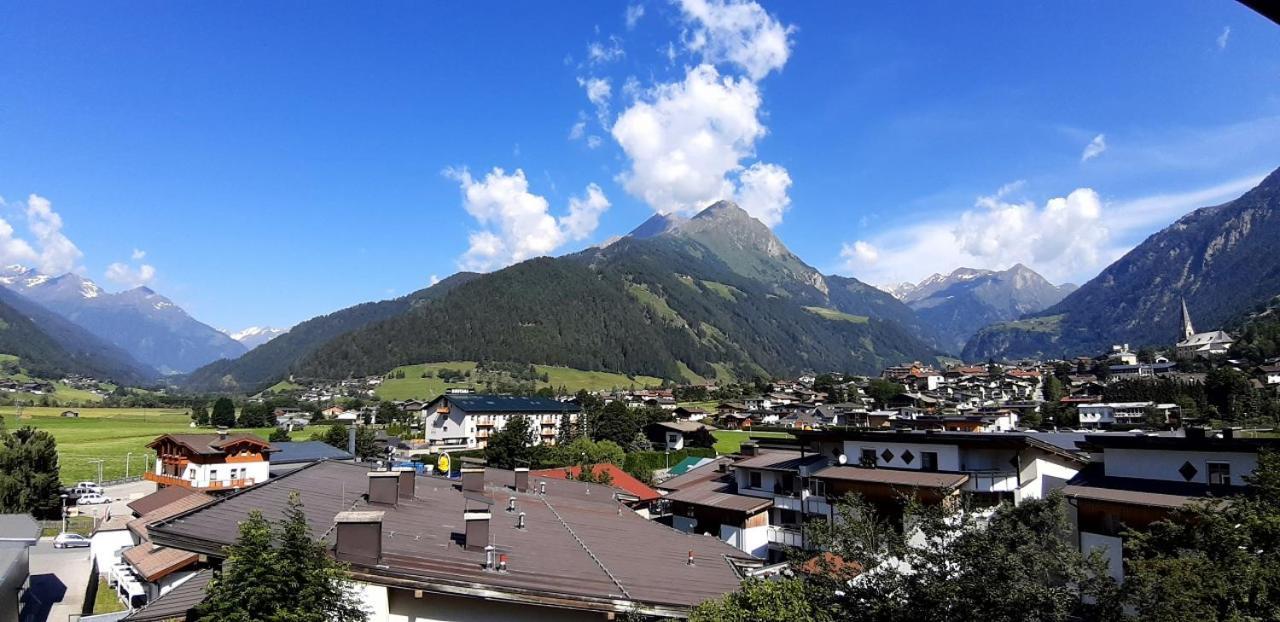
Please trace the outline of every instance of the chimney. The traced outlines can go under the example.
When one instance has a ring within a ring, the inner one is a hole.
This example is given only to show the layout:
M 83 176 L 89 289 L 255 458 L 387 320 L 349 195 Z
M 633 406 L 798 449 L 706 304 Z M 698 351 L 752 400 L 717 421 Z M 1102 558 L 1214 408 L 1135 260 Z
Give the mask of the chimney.
M 740 453 L 745 456 L 757 456 L 759 452 L 758 444 L 754 441 L 749 441 L 741 444 Z
M 382 548 L 382 524 L 384 511 L 346 511 L 335 515 L 336 532 L 335 556 L 342 561 L 370 565 L 376 564 L 380 561 Z
M 372 471 L 367 474 L 368 478 L 368 500 L 369 504 L 396 505 L 399 494 L 400 473 L 391 471 Z
M 517 492 L 527 492 L 529 487 L 529 469 L 526 467 L 516 467 L 514 473 L 514 487 Z
M 482 467 L 465 467 L 461 468 L 462 490 L 469 492 L 484 492 L 484 479 L 485 469 Z
M 219 439 L 225 441 L 228 436 L 228 429 L 224 427 L 218 427 L 217 432 Z
M 464 511 L 465 531 L 465 549 L 471 551 L 484 551 L 488 545 L 489 537 L 489 523 L 491 515 L 488 510 L 470 510 Z
M 396 471 L 398 474 L 398 497 L 404 499 L 411 499 L 415 497 L 416 470 L 411 467 L 399 467 Z

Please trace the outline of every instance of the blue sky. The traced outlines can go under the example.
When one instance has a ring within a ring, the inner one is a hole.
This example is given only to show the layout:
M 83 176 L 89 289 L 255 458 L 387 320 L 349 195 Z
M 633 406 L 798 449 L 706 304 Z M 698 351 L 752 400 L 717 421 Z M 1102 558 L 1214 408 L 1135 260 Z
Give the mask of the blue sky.
M 1192 208 L 1230 200 L 1280 163 L 1280 29 L 1234 1 L 920 4 L 685 2 L 459 3 L 315 3 L 8 3 L 0 30 L 0 141 L 0 261 L 81 273 L 113 289 L 146 283 L 216 327 L 284 326 L 355 303 L 408 293 L 464 267 L 489 270 L 530 256 L 571 252 L 626 232 L 657 210 L 688 212 L 715 198 L 733 198 L 767 222 L 796 253 L 817 267 L 883 285 L 961 266 L 1002 268 L 1020 260 L 1056 280 L 1084 281 L 1136 243 Z

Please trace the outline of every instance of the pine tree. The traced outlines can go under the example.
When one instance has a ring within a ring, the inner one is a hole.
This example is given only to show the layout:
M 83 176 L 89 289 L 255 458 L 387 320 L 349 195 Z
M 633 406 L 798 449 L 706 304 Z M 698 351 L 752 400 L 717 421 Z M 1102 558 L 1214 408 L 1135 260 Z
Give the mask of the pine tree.
M 11 433 L 0 432 L 0 513 L 30 513 L 38 518 L 53 519 L 60 518 L 61 511 L 59 466 L 56 442 L 53 436 L 47 432 L 28 427 L 23 427 Z
M 227 557 L 206 590 L 206 598 L 198 609 L 200 622 L 254 622 L 271 619 L 281 601 L 293 599 L 294 595 L 279 592 L 278 571 L 271 545 L 271 527 L 259 510 L 252 510 L 246 521 L 241 523 L 236 543 L 227 549 Z
M 234 427 L 236 422 L 235 415 L 235 407 L 233 402 L 227 397 L 222 397 L 215 401 L 212 411 L 211 420 L 212 425 L 219 427 Z

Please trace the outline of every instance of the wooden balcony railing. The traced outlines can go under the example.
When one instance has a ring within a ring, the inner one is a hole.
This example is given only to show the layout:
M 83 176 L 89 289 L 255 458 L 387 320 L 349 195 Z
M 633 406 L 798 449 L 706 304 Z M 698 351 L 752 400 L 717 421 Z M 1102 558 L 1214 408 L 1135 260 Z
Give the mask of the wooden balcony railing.
M 194 482 L 176 476 L 160 475 L 153 472 L 147 472 L 143 474 L 144 479 L 166 486 L 176 486 L 193 490 L 232 490 L 252 486 L 256 481 L 252 478 L 242 478 L 211 481 L 208 486 L 196 486 Z

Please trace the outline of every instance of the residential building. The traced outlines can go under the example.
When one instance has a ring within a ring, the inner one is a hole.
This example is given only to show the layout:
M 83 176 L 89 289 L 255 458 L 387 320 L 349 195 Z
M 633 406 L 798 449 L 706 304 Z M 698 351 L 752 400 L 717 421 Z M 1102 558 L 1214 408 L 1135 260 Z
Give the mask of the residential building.
M 100 571 L 107 577 L 109 586 L 114 588 L 121 602 L 131 609 L 139 608 L 165 594 L 189 578 L 197 571 L 199 556 L 188 551 L 157 545 L 150 540 L 149 526 L 212 503 L 216 498 L 204 493 L 176 486 L 165 488 L 133 502 L 129 506 L 135 517 L 127 523 L 127 529 L 133 539 L 132 546 L 120 552 L 120 563 L 107 566 L 99 564 Z
M 1220 436 L 1210 436 L 1203 428 L 1188 428 L 1185 436 L 1116 434 L 1086 435 L 1080 447 L 1102 460 L 1083 471 L 1064 488 L 1072 521 L 1077 526 L 1077 544 L 1083 552 L 1098 550 L 1107 558 L 1112 576 L 1119 580 L 1123 578 L 1123 534 L 1129 529 L 1141 530 L 1188 503 L 1208 497 L 1236 494 L 1244 490 L 1246 477 L 1257 467 L 1257 455 L 1262 449 L 1280 450 L 1280 439 L 1236 439 L 1232 430 L 1223 430 Z
M 1164 423 L 1179 420 L 1180 409 L 1176 404 L 1145 402 L 1114 402 L 1108 403 L 1098 402 L 1096 403 L 1081 403 L 1077 405 L 1080 426 L 1087 428 L 1107 428 L 1118 425 L 1141 426 L 1148 425 L 1147 414 L 1149 408 L 1154 408 Z
M 144 473 L 144 478 L 163 486 L 174 486 L 203 491 L 233 491 L 266 481 L 269 476 L 269 455 L 276 450 L 267 442 L 256 436 L 247 434 L 230 435 L 224 429 L 216 434 L 167 434 L 154 439 L 147 447 L 156 451 L 155 469 Z
M 463 449 L 477 449 L 487 447 L 488 439 L 516 416 L 526 416 L 536 431 L 536 442 L 543 444 L 554 444 L 562 418 L 567 415 L 571 424 L 577 421 L 581 408 L 576 403 L 538 397 L 522 397 L 476 394 L 449 394 L 436 397 L 422 410 L 423 425 L 426 448 L 436 450 Z
M 687 439 L 692 435 L 702 430 L 709 432 L 715 428 L 705 424 L 689 421 L 672 421 L 668 422 L 656 422 L 648 425 L 644 428 L 644 432 L 654 449 L 660 451 L 678 451 L 685 448 Z
M 422 620 L 604 620 L 624 614 L 673 618 L 688 617 L 691 607 L 737 589 L 745 571 L 762 566 L 761 562 L 715 539 L 681 533 L 621 508 L 613 488 L 577 481 L 529 477 L 527 470 L 465 469 L 460 486 L 453 480 L 415 475 L 412 471 L 380 472 L 350 463 L 318 462 L 175 519 L 149 526 L 152 542 L 205 556 L 215 568 L 237 535 L 237 523 L 257 508 L 270 520 L 279 520 L 291 492 L 299 493 L 314 534 L 328 533 L 328 551 L 346 564 L 372 622 Z

